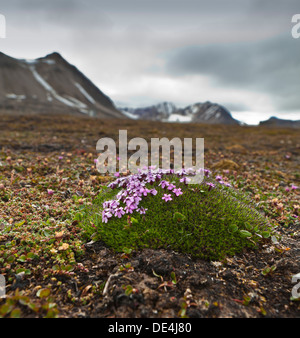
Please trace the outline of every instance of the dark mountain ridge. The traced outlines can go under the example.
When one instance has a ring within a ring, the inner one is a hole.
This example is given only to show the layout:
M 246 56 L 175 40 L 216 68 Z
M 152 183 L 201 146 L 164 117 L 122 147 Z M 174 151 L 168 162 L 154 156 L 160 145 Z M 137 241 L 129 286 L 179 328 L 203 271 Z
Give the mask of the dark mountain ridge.
M 69 63 L 58 53 L 54 52 L 43 57 L 31 60 L 23 59 L 17 59 L 0 52 L 0 110 L 45 113 L 78 113 L 96 117 L 107 118 L 126 118 L 114 105 L 113 101 L 98 88 L 81 72 L 74 66 Z

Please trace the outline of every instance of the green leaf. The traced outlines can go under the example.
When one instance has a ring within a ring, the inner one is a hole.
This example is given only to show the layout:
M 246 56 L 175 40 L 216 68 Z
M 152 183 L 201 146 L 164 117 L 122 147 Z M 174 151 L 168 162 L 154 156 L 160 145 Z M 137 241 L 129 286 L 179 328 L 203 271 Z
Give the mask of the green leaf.
M 77 212 L 74 217 L 74 220 L 81 221 L 82 221 L 83 217 L 82 213 L 78 212 Z
M 132 225 L 140 223 L 138 221 L 138 220 L 132 217 L 131 218 Z
M 264 231 L 261 233 L 264 238 L 269 238 L 271 234 L 270 233 L 269 231 Z
M 171 274 L 172 283 L 174 284 L 178 283 L 177 282 L 176 276 L 174 270 Z
M 35 253 L 31 252 L 30 252 L 27 254 L 27 258 L 33 259 L 37 257 L 37 256 Z
M 22 255 L 17 259 L 18 261 L 24 263 L 22 262 L 26 262 L 26 256 L 24 255 Z
M 127 285 L 125 288 L 125 294 L 128 296 L 132 293 L 133 289 L 134 288 L 130 285 Z
M 175 212 L 173 216 L 173 219 L 178 222 L 180 222 L 184 221 L 186 217 L 182 214 L 178 212 Z
M 130 248 L 125 247 L 122 249 L 125 254 L 131 254 L 132 253 L 132 249 Z
M 237 225 L 233 224 L 231 224 L 231 226 L 230 224 L 228 228 L 229 230 L 229 231 L 233 233 L 234 232 L 238 231 L 238 229 Z
M 15 227 L 19 227 L 23 225 L 25 222 L 25 220 L 23 220 L 17 223 L 15 223 Z
M 21 310 L 18 308 L 17 308 L 13 310 L 12 311 L 10 314 L 10 318 L 20 318 L 21 316 Z
M 0 307 L 0 315 L 4 315 L 3 316 L 9 313 L 13 308 L 13 304 L 6 303 Z
M 7 262 L 11 264 L 12 263 L 14 262 L 15 258 L 15 256 L 13 255 L 11 255 L 7 258 Z
M 36 295 L 40 298 L 45 298 L 49 296 L 50 294 L 50 289 L 44 288 L 38 290 Z
M 252 237 L 252 234 L 248 231 L 244 230 L 240 230 L 239 232 L 241 236 L 247 238 Z

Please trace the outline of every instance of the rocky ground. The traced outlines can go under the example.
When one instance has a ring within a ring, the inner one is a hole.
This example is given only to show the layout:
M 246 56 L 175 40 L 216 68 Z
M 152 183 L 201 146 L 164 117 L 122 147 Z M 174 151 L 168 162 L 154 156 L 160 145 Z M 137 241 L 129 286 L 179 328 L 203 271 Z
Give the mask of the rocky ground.
M 6 297 L 0 299 L 0 317 L 42 317 L 161 318 L 270 317 L 274 318 L 299 317 L 299 300 L 292 296 L 300 293 L 300 287 L 292 280 L 292 276 L 300 273 L 299 225 L 300 207 L 300 147 L 299 130 L 232 126 L 209 126 L 193 124 L 167 124 L 141 121 L 97 120 L 67 116 L 18 116 L 0 115 L 0 273 L 6 280 Z M 101 186 L 109 181 L 109 177 L 100 175 L 95 168 L 96 151 L 95 147 L 98 139 L 106 136 L 116 140 L 120 129 L 128 129 L 128 138 L 143 137 L 149 141 L 151 137 L 205 137 L 205 166 L 227 177 L 234 187 L 248 193 L 275 226 L 281 238 L 278 243 L 266 238 L 257 250 L 248 250 L 236 256 L 213 262 L 193 259 L 186 255 L 165 249 L 115 253 L 103 243 L 84 238 L 79 216 L 82 206 L 92 203 Z

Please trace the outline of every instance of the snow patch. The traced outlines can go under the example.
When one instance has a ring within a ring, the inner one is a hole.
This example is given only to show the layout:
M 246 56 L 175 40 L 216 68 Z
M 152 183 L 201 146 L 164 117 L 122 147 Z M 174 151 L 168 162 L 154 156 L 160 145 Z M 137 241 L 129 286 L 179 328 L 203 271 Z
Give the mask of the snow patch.
M 140 117 L 139 116 L 131 113 L 128 111 L 124 110 L 120 110 L 123 114 L 129 118 L 136 120 Z
M 76 82 L 75 85 L 79 90 L 86 98 L 87 100 L 93 104 L 96 104 L 96 102 L 93 98 L 80 84 Z
M 167 121 L 170 122 L 187 122 L 185 123 L 191 122 L 192 118 L 191 116 L 185 116 L 177 114 L 171 114 L 168 119 Z
M 70 107 L 78 109 L 83 113 L 89 113 L 89 109 L 86 108 L 89 108 L 85 104 L 78 100 L 72 97 L 68 97 L 68 99 L 61 96 L 46 82 L 36 70 L 34 66 L 35 65 L 30 65 L 29 67 L 32 72 L 32 73 L 35 78 L 47 91 L 47 97 L 48 101 L 51 95 L 57 100 Z
M 26 99 L 26 95 L 18 95 L 13 93 L 9 93 L 5 95 L 7 96 L 6 97 L 9 99 L 22 100 Z
M 158 104 L 156 107 L 158 112 L 162 113 L 169 116 L 170 115 L 175 111 L 176 111 L 176 109 L 175 105 L 169 102 L 165 102 Z
M 48 65 L 52 65 L 56 64 L 55 60 L 49 59 L 43 59 L 42 62 L 48 64 Z
M 216 106 L 212 106 L 208 109 L 207 109 L 203 115 L 203 119 L 206 120 L 210 119 L 216 112 L 218 109 L 218 107 Z

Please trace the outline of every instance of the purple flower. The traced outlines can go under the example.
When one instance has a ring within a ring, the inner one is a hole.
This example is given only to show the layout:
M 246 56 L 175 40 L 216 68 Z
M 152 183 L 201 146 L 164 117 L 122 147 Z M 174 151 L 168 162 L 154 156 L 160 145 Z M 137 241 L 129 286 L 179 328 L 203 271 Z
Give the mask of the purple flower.
M 187 177 L 184 177 L 180 179 L 180 182 L 183 183 L 187 184 L 191 179 Z
M 183 193 L 181 190 L 181 188 L 175 188 L 177 189 L 173 189 L 173 193 L 177 196 L 184 194 Z
M 133 203 L 134 203 L 134 197 L 132 196 L 128 196 L 126 197 L 125 197 L 124 201 L 127 205 Z
M 211 173 L 211 171 L 207 169 L 205 169 L 204 172 L 206 177 L 210 177 L 209 176 Z
M 148 196 L 146 195 L 151 191 L 149 189 L 141 187 L 143 188 L 140 189 L 140 193 L 144 196 Z
M 134 202 L 135 204 L 139 204 L 139 202 L 143 199 L 141 197 L 135 194 L 133 197 L 134 198 Z
M 145 214 L 148 209 L 146 207 L 146 209 L 142 207 L 140 208 L 138 208 L 135 210 L 141 214 Z
M 110 208 L 115 209 L 120 205 L 120 202 L 116 200 L 112 200 L 114 201 L 111 201 Z
M 54 191 L 51 189 L 47 189 L 48 195 L 53 195 Z
M 224 182 L 222 180 L 222 176 L 218 175 L 214 178 L 218 181 L 220 182 Z
M 125 213 L 125 212 L 122 207 L 120 207 L 116 209 L 114 215 L 118 217 L 119 218 L 121 218 Z
M 213 183 L 209 182 L 205 184 L 209 186 L 208 192 L 209 191 L 213 188 L 216 186 L 213 184 Z
M 152 195 L 156 195 L 157 194 L 157 190 L 153 188 L 153 189 L 150 190 L 150 192 Z
M 299 188 L 299 187 L 294 185 L 293 183 L 291 186 L 292 191 L 293 190 L 295 190 Z
M 156 180 L 154 176 L 150 176 L 147 178 L 147 182 L 151 184 L 155 182 Z
M 170 183 L 167 181 L 164 180 L 160 182 L 162 183 L 158 184 L 164 189 L 169 186 Z
M 171 195 L 172 194 L 163 194 L 165 195 L 161 198 L 164 200 L 166 201 L 164 202 L 171 201 L 172 200 Z
M 109 210 L 107 211 L 108 210 L 103 210 L 102 213 L 102 222 L 107 223 L 109 218 L 113 217 L 112 216 L 111 212 Z
M 172 190 L 177 187 L 173 184 L 169 184 L 167 189 L 170 190 Z
M 132 204 L 134 203 L 127 205 L 126 204 L 125 211 L 127 214 L 129 213 L 132 214 L 135 209 L 137 208 L 136 204 Z

